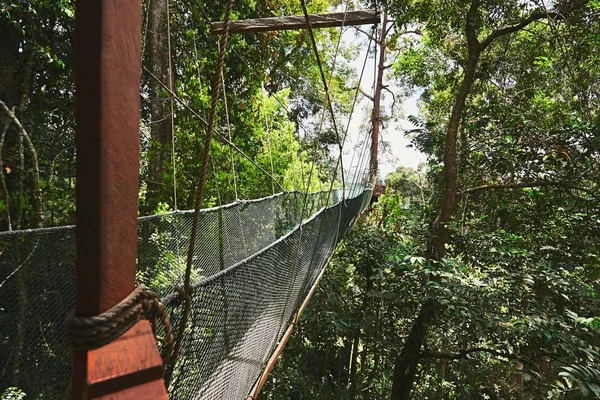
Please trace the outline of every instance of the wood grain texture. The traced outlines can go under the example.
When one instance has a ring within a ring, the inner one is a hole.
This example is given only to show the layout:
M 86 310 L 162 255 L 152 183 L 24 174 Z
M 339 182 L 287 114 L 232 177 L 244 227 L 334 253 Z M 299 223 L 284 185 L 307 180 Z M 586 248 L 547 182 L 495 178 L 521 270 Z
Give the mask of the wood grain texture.
M 141 72 L 141 3 L 135 0 L 91 0 L 78 2 L 76 13 L 76 131 L 77 163 L 76 198 L 76 279 L 77 286 L 76 313 L 82 316 L 90 316 L 102 313 L 121 301 L 134 289 L 137 252 L 137 216 L 139 173 L 139 91 Z
M 150 382 L 112 394 L 108 394 L 103 396 L 94 398 L 93 400 L 159 400 L 168 399 L 162 378 L 155 381 Z
M 102 347 L 88 352 L 87 365 L 88 372 L 87 381 L 87 391 L 90 399 L 127 399 L 130 394 L 138 391 L 138 398 L 149 399 L 167 399 L 165 387 L 162 380 L 163 372 L 163 365 L 162 360 L 157 350 L 156 342 L 149 322 L 144 320 L 138 323 L 114 342 Z M 154 393 L 153 397 L 148 397 L 145 393 Z
M 246 34 L 258 32 L 283 30 L 304 29 L 308 28 L 306 21 L 304 16 L 284 16 L 280 17 L 274 17 L 231 21 L 229 29 L 230 34 L 237 33 L 242 34 Z M 341 12 L 324 14 L 314 14 L 309 16 L 310 21 L 313 28 L 321 28 L 371 24 L 377 24 L 380 20 L 380 15 L 378 10 L 360 10 L 358 11 L 350 11 L 346 13 Z M 211 24 L 211 33 L 218 35 L 223 33 L 223 22 L 215 22 Z
M 141 72 L 141 31 L 142 3 L 138 0 L 86 0 L 77 2 L 75 27 L 76 81 L 76 143 L 77 153 L 76 218 L 76 315 L 81 316 L 92 316 L 107 311 L 134 291 L 137 253 L 137 209 L 139 178 L 139 92 Z M 141 321 L 113 343 L 94 350 L 74 352 L 73 361 L 72 398 L 77 400 L 95 398 L 122 400 L 133 398 L 131 393 L 137 393 L 137 399 L 168 399 L 162 379 L 162 362 L 149 322 Z

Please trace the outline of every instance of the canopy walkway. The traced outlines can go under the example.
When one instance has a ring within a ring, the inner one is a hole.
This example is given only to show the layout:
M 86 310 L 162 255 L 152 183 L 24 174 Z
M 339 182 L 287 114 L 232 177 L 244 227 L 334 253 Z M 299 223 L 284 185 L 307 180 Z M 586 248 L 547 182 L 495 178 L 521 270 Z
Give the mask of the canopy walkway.
M 162 379 L 163 366 L 148 373 L 157 345 L 165 354 L 165 383 L 170 399 L 240 399 L 255 395 L 269 370 L 269 360 L 278 354 L 278 346 L 285 342 L 339 242 L 369 204 L 372 194 L 372 170 L 367 142 L 347 170 L 355 169 L 350 179 L 345 178 L 341 159 L 348 128 L 340 136 L 310 21 L 326 26 L 377 22 L 377 12 L 340 13 L 309 17 L 303 0 L 304 17 L 287 18 L 278 29 L 295 29 L 296 25 L 309 29 L 327 100 L 320 126 L 328 108 L 339 146 L 339 154 L 328 191 L 285 191 L 255 200 L 244 200 L 208 209 L 200 209 L 207 176 L 211 141 L 215 128 L 215 112 L 221 86 L 229 20 L 233 1 L 229 1 L 221 34 L 218 63 L 207 127 L 195 209 L 138 218 L 136 228 L 139 163 L 130 156 L 139 152 L 138 134 L 139 83 L 131 79 L 142 65 L 118 57 L 140 37 L 130 37 L 140 26 L 131 27 L 118 20 L 129 11 L 111 8 L 103 18 L 104 29 L 119 32 L 109 39 L 87 32 L 89 44 L 78 50 L 81 75 L 95 68 L 106 73 L 98 79 L 110 82 L 102 95 L 89 77 L 80 78 L 78 108 L 77 225 L 0 233 L 0 368 L 0 377 L 7 378 L 16 367 L 25 392 L 37 398 L 64 399 L 84 389 L 86 398 L 104 398 L 106 394 L 136 385 Z M 152 347 L 132 372 L 101 371 L 108 376 L 92 383 L 89 373 L 99 366 L 90 364 L 88 350 L 109 348 L 123 332 L 130 333 L 139 319 L 149 319 L 156 338 L 136 338 Z M 111 335 L 113 330 L 121 330 L 103 342 L 81 345 L 73 341 L 73 321 L 83 325 L 103 317 L 109 328 L 94 326 L 93 336 Z M 148 312 L 146 303 L 132 304 L 125 316 L 113 314 L 131 290 L 134 272 L 137 289 L 153 291 L 152 306 L 161 310 Z M 78 6 L 79 19 L 93 21 L 96 17 L 90 4 Z M 124 65 L 107 62 L 111 57 L 95 58 L 84 55 L 104 48 Z M 172 92 L 168 84 L 161 85 L 197 118 L 201 116 Z M 118 94 L 125 111 L 108 107 Z M 123 41 L 117 46 L 100 46 L 110 40 Z M 226 144 L 238 151 L 233 142 L 221 135 Z M 101 121 L 119 120 L 118 128 Z M 264 174 L 274 180 L 268 172 L 253 163 Z M 267 24 L 282 23 L 276 19 L 268 19 Z M 80 132 L 88 130 L 94 133 L 84 137 Z M 127 378 L 117 381 L 121 372 Z M 164 324 L 157 324 L 158 313 Z M 89 116 L 102 114 L 98 120 Z
M 242 399 L 248 394 L 297 310 L 346 231 L 355 221 L 370 199 L 370 190 L 357 187 L 347 193 L 346 201 L 341 200 L 341 190 L 313 193 L 306 197 L 301 193 L 287 192 L 256 200 L 239 202 L 202 211 L 195 258 L 191 317 L 186 325 L 182 353 L 175 368 L 170 388 L 171 399 Z M 17 323 L 23 323 L 25 335 L 21 362 L 24 385 L 27 393 L 40 393 L 45 398 L 68 398 L 70 391 L 71 357 L 64 331 L 64 321 L 75 305 L 75 226 L 0 233 L 0 299 L 14 299 L 1 305 L 0 320 L 3 339 L 0 345 L 0 366 L 10 365 L 11 350 L 17 337 Z M 172 324 L 176 326 L 181 314 L 181 303 L 176 290 L 183 282 L 193 211 L 179 211 L 166 214 L 139 218 L 139 247 L 137 281 L 163 296 Z M 24 311 L 19 303 L 19 284 L 28 291 L 28 304 Z M 305 201 L 310 217 L 300 221 Z M 159 266 L 167 267 L 165 274 L 156 275 Z M 28 387 L 27 382 L 35 382 L 40 387 Z

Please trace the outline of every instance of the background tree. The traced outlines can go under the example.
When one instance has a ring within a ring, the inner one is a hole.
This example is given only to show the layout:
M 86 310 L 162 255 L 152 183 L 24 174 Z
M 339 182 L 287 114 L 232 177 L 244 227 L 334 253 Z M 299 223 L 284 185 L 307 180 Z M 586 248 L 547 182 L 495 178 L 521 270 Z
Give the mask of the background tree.
M 412 135 L 415 145 L 429 156 L 427 179 L 433 190 L 432 200 L 390 209 L 385 196 L 381 205 L 364 223 L 379 226 L 378 236 L 388 229 L 398 236 L 380 248 L 389 266 L 385 275 L 394 283 L 374 287 L 373 297 L 386 300 L 385 312 L 368 325 L 379 327 L 394 320 L 393 330 L 380 329 L 378 338 L 388 351 L 382 354 L 380 375 L 357 395 L 367 399 L 371 390 L 379 389 L 379 398 L 502 398 L 530 399 L 600 396 L 600 380 L 597 366 L 600 340 L 596 322 L 598 318 L 597 240 L 588 229 L 597 229 L 598 135 L 598 83 L 594 78 L 597 48 L 598 4 L 585 2 L 531 3 L 470 1 L 466 2 L 394 2 L 389 11 L 401 27 L 419 28 L 421 38 L 408 37 L 398 43 L 401 51 L 393 69 L 405 92 L 422 87 L 422 118 Z M 336 319 L 362 314 L 379 315 L 342 292 L 349 310 Z M 295 379 L 286 379 L 287 360 L 284 356 L 274 390 L 282 390 Z M 318 326 L 327 325 L 327 310 L 316 301 L 313 311 L 325 319 L 305 333 L 308 343 Z M 359 274 L 349 274 L 350 283 L 338 282 L 334 286 L 367 290 Z M 373 365 L 367 359 L 357 369 L 358 381 L 367 379 Z M 348 333 L 342 332 L 321 345 L 324 350 L 333 349 Z M 364 254 L 365 243 L 353 247 L 349 238 L 345 250 Z M 412 244 L 397 255 L 399 242 Z M 298 338 L 308 360 L 314 356 Z M 351 272 L 356 263 L 346 260 L 343 265 Z M 294 359 L 296 371 L 303 366 L 300 357 Z M 320 390 L 328 390 L 322 378 Z M 321 296 L 334 291 L 328 286 Z M 336 277 L 335 262 L 330 276 Z

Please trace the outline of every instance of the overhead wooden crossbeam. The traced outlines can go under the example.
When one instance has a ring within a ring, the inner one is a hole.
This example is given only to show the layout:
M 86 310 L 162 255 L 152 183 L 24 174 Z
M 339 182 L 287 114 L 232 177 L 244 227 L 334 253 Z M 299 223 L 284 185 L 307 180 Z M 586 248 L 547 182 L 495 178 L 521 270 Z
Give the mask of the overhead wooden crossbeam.
M 277 17 L 239 20 L 230 22 L 229 33 L 247 34 L 259 32 L 286 30 L 307 29 L 308 25 L 304 16 L 283 16 Z M 376 24 L 380 22 L 380 14 L 378 10 L 360 10 L 358 11 L 353 11 L 322 14 L 315 14 L 309 15 L 309 17 L 312 28 L 324 28 L 361 25 Z M 219 35 L 223 33 L 224 23 L 221 21 L 211 23 L 211 34 Z

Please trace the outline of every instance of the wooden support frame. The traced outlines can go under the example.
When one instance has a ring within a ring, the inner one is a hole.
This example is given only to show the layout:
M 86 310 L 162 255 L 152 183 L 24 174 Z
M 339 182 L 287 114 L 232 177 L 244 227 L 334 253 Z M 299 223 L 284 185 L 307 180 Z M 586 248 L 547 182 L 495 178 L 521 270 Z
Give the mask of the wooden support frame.
M 284 16 L 278 17 L 238 20 L 230 22 L 229 30 L 229 34 L 247 34 L 268 31 L 307 29 L 308 25 L 304 16 Z M 353 11 L 322 14 L 315 14 L 309 15 L 309 17 L 312 28 L 323 28 L 375 24 L 380 23 L 380 14 L 378 10 L 361 10 L 357 11 Z M 223 33 L 223 21 L 211 23 L 211 34 L 219 35 Z
M 137 209 L 139 178 L 139 94 L 141 71 L 141 34 L 142 2 L 138 0 L 78 0 L 76 8 L 76 145 L 77 150 L 76 219 L 76 316 L 93 316 L 109 310 L 132 292 L 135 286 L 137 247 Z M 116 341 L 94 350 L 74 352 L 73 361 L 72 399 L 168 399 L 162 376 L 162 362 L 149 321 L 140 321 Z

